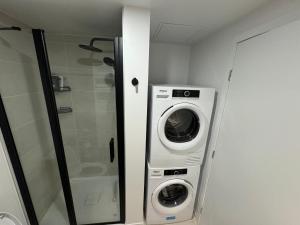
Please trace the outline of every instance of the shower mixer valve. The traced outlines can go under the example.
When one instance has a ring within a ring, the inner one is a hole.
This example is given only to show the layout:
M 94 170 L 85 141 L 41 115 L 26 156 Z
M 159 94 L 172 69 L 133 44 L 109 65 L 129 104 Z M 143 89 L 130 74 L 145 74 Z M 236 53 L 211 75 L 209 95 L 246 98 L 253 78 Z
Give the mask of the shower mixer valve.
M 137 78 L 133 78 L 131 82 L 132 84 L 136 89 L 136 93 L 138 93 L 138 86 L 139 82 Z

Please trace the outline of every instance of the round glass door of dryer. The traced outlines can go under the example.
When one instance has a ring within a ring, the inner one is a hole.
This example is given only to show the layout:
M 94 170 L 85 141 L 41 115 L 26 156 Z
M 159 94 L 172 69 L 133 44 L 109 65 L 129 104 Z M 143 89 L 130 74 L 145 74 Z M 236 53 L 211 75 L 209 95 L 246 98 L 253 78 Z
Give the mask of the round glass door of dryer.
M 193 189 L 191 185 L 185 181 L 180 179 L 174 179 L 161 184 L 153 193 L 152 198 L 152 202 L 153 206 L 159 213 L 166 214 L 170 214 L 179 212 L 183 210 L 189 206 L 193 198 Z
M 201 143 L 205 138 L 207 131 L 207 121 L 205 117 L 200 108 L 193 104 L 187 103 L 181 103 L 171 107 L 163 114 L 159 120 L 158 125 L 158 134 L 161 142 L 168 148 L 172 150 L 179 150 L 177 151 L 189 150 L 198 145 L 201 145 Z
M 197 135 L 199 131 L 200 127 L 200 123 L 198 115 L 193 111 L 189 109 L 179 109 L 171 114 L 168 118 L 165 125 L 165 134 L 168 140 L 177 143 L 181 143 L 188 142 L 194 139 Z

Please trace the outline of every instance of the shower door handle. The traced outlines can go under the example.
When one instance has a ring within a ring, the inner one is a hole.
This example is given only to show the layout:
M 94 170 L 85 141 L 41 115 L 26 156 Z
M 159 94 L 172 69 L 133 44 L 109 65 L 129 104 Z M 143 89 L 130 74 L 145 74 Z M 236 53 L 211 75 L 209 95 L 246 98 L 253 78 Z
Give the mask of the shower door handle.
M 112 163 L 114 160 L 115 155 L 114 154 L 114 138 L 111 138 L 110 143 L 109 141 L 110 153 L 110 162 Z

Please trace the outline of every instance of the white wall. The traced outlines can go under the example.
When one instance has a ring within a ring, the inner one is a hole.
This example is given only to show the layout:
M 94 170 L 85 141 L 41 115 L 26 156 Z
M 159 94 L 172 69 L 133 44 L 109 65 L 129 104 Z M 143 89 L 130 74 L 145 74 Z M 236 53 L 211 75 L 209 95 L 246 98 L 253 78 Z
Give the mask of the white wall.
M 126 223 L 143 223 L 144 182 L 145 164 L 146 138 L 147 105 L 148 83 L 149 46 L 150 24 L 150 14 L 149 10 L 132 7 L 125 7 L 123 10 L 122 26 L 123 30 L 123 63 L 124 85 L 124 105 L 125 139 L 126 193 Z M 139 80 L 138 91 L 132 86 L 131 81 L 135 77 Z
M 216 33 L 211 35 L 192 47 L 191 56 L 189 80 L 190 84 L 213 87 L 217 89 L 218 94 L 218 98 L 211 141 L 209 148 L 209 155 L 204 172 L 200 194 L 200 205 L 196 212 L 199 215 L 200 209 L 205 197 L 205 203 L 200 222 L 205 225 L 219 225 L 209 223 L 209 218 L 213 218 L 213 208 L 207 209 L 206 205 L 209 205 L 215 191 L 223 191 L 215 187 L 211 187 L 210 183 L 215 183 L 213 179 L 218 179 L 217 173 L 223 168 L 215 162 L 210 176 L 211 182 L 206 186 L 210 172 L 212 160 L 211 155 L 217 143 L 218 131 L 225 102 L 228 85 L 228 76 L 233 64 L 236 42 L 243 39 L 268 30 L 272 28 L 286 23 L 295 19 L 300 18 L 300 1 L 285 1 L 275 0 L 255 11 L 237 23 L 231 25 Z M 222 178 L 226 181 L 226 176 Z
M 183 84 L 187 84 L 188 79 L 190 58 L 191 47 L 187 45 L 183 45 L 163 43 L 153 43 L 153 41 L 150 45 L 149 73 L 149 84 L 177 84 L 181 85 Z

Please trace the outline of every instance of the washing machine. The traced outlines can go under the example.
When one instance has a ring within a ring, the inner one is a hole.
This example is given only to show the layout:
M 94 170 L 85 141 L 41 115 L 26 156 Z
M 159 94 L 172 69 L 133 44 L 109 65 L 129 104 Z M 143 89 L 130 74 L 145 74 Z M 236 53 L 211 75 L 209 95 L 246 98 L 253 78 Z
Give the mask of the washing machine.
M 146 224 L 160 224 L 180 222 L 192 219 L 199 176 L 200 170 L 200 165 L 187 167 L 157 168 L 151 167 L 148 163 L 148 168 L 145 210 L 146 220 Z
M 161 167 L 192 166 L 202 164 L 206 146 L 207 139 L 214 102 L 215 90 L 211 88 L 204 88 L 188 86 L 168 86 L 154 85 L 149 87 L 149 106 L 150 112 L 148 115 L 148 145 L 147 155 L 148 161 L 152 167 Z

